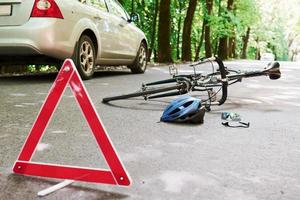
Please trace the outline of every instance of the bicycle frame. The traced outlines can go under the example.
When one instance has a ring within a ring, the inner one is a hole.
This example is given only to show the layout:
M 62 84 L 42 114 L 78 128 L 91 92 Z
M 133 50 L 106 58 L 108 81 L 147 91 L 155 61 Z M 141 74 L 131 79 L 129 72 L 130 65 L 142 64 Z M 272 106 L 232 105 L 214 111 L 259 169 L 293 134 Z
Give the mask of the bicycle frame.
M 173 89 L 176 91 L 170 91 L 166 93 L 159 94 L 150 96 L 147 96 L 143 97 L 147 100 L 148 99 L 152 99 L 165 97 L 174 96 L 185 94 L 191 91 L 200 91 L 204 92 L 207 91 L 208 93 L 214 89 L 210 88 L 211 87 L 222 86 L 222 96 L 220 100 L 218 101 L 218 105 L 221 105 L 226 101 L 227 97 L 227 92 L 228 82 L 226 78 L 226 69 L 223 63 L 219 58 L 215 57 L 215 58 L 204 59 L 196 64 L 195 65 L 191 65 L 191 67 L 193 67 L 209 62 L 215 62 L 218 64 L 219 68 L 219 72 L 215 73 L 216 74 L 220 74 L 222 79 L 217 81 L 221 82 L 221 85 L 207 85 L 210 83 L 200 83 L 200 79 L 206 77 L 201 74 L 197 74 L 195 68 L 194 69 L 195 74 L 187 75 L 174 75 L 173 78 L 144 84 L 142 86 L 142 90 L 145 90 L 147 87 L 152 86 L 163 85 L 165 84 L 176 83 L 178 84 L 178 88 Z M 204 89 L 197 89 L 197 87 L 201 87 Z
M 203 101 L 203 103 L 208 102 L 207 105 L 220 105 L 224 104 L 227 99 L 227 92 L 228 86 L 242 81 L 243 78 L 255 77 L 265 75 L 274 80 L 281 78 L 280 67 L 279 62 L 272 63 L 270 67 L 267 69 L 259 71 L 248 71 L 244 72 L 229 70 L 225 67 L 221 59 L 215 57 L 211 57 L 213 58 L 203 59 L 197 63 L 189 65 L 194 68 L 194 74 L 180 75 L 174 75 L 174 73 L 172 78 L 148 83 L 142 85 L 141 91 L 124 95 L 117 96 L 104 98 L 103 101 L 105 103 L 116 100 L 124 99 L 141 96 L 144 97 L 145 100 L 172 96 L 182 95 L 192 91 L 208 92 L 208 99 Z M 202 64 L 207 63 L 211 63 L 216 62 L 219 67 L 217 71 L 209 74 L 205 75 L 201 73 L 196 73 L 196 67 Z M 220 99 L 216 102 L 212 102 L 212 99 L 222 90 L 222 95 Z M 214 88 L 220 87 L 219 91 L 214 94 Z M 169 72 L 178 70 L 173 68 Z M 234 72 L 235 74 L 230 74 L 230 72 Z M 161 87 L 154 87 L 159 86 Z
M 276 61 L 269 69 L 261 71 L 241 72 L 233 71 L 238 74 L 230 75 L 226 75 L 226 79 L 216 80 L 217 83 L 213 83 L 209 84 L 208 82 L 203 82 L 199 81 L 196 77 L 205 77 L 200 74 L 196 74 L 195 66 L 197 66 L 209 62 L 215 62 L 219 65 L 219 69 L 225 69 L 227 74 L 228 71 L 221 60 L 217 58 L 209 58 L 211 59 L 206 59 L 195 64 L 191 65 L 191 67 L 194 67 L 194 74 L 190 75 L 173 75 L 173 78 L 153 82 L 144 84 L 143 83 L 142 90 L 147 88 L 149 86 L 154 86 L 167 84 L 174 83 L 182 84 L 179 90 L 177 86 L 173 89 L 178 91 L 168 91 L 170 92 L 145 97 L 145 99 L 152 99 L 165 97 L 174 96 L 185 94 L 191 91 L 210 92 L 212 91 L 214 87 L 222 87 L 222 95 L 221 99 L 217 102 L 210 102 L 210 104 L 215 105 L 220 105 L 224 104 L 227 98 L 227 87 L 238 82 L 241 82 L 243 78 L 247 78 L 251 77 L 274 74 L 274 73 L 278 73 L 279 77 L 274 79 L 280 78 L 279 64 Z M 219 72 L 210 74 L 210 75 L 219 74 Z M 273 69 L 272 73 L 269 72 Z M 192 79 L 195 78 L 195 80 Z

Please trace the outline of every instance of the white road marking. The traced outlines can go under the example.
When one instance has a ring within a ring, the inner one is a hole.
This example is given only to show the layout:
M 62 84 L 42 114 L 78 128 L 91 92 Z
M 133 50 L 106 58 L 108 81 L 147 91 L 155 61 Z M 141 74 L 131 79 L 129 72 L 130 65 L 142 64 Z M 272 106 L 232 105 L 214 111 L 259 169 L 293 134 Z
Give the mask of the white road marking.
M 8 95 L 11 95 L 9 96 L 20 97 L 24 97 L 28 95 L 24 93 L 12 93 Z
M 36 150 L 39 151 L 43 151 L 50 148 L 50 145 L 48 144 L 43 143 L 39 143 L 37 146 Z
M 51 131 L 51 133 L 58 134 L 68 133 L 66 132 L 68 131 L 59 130 L 55 130 L 57 131 Z
M 15 107 L 22 108 L 26 107 L 27 106 L 21 105 L 14 105 Z
M 22 103 L 22 105 L 29 106 L 33 106 L 37 104 L 35 103 Z
M 61 189 L 69 185 L 70 185 L 76 181 L 70 180 L 66 180 L 62 182 L 51 187 L 46 189 L 39 192 L 38 193 L 37 195 L 40 197 L 43 197 L 48 195 Z

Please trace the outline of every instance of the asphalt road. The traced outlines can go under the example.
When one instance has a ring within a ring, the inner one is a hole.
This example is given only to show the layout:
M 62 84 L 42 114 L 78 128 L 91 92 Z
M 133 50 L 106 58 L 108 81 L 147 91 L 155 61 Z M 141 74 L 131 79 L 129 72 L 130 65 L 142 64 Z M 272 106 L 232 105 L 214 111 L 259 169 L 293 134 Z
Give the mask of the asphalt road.
M 100 103 L 103 97 L 135 91 L 142 82 L 153 81 L 168 77 L 168 67 L 152 66 L 145 75 L 133 75 L 127 70 L 110 71 L 97 73 L 94 79 L 84 82 L 88 91 L 117 151 L 132 179 L 133 183 L 130 187 L 122 187 L 84 183 L 75 183 L 42 199 L 87 199 L 91 200 L 134 199 L 165 200 L 165 199 L 245 200 L 298 200 L 300 195 L 300 124 L 300 63 L 281 63 L 283 76 L 279 81 L 272 81 L 264 77 L 250 79 L 229 88 L 229 100 L 222 107 L 214 107 L 210 113 L 206 113 L 204 125 L 181 125 L 158 123 L 161 114 L 172 98 L 167 98 L 145 102 L 139 99 L 114 102 L 111 106 Z M 48 92 L 55 78 L 55 74 L 50 75 L 10 77 L 0 78 L 0 200 L 25 199 L 37 199 L 37 192 L 60 182 L 56 180 L 24 177 L 12 174 L 12 167 Z M 33 161 L 91 167 L 107 168 L 104 160 L 98 149 L 91 133 L 69 89 L 64 95 L 50 124 L 34 156 Z M 221 126 L 221 114 L 224 111 L 238 112 L 244 121 L 252 123 L 249 129 L 232 129 Z M 266 63 L 246 61 L 227 62 L 228 66 L 244 69 L 262 69 Z M 181 65 L 180 72 L 191 72 L 190 68 Z

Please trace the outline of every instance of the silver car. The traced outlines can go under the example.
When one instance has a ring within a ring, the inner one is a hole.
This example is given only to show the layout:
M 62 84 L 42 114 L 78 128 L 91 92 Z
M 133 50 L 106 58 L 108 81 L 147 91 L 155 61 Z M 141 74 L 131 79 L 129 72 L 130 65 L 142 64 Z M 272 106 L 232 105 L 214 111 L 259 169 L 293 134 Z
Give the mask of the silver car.
M 138 19 L 138 15 L 129 16 L 122 6 L 115 0 L 0 0 L 0 65 L 33 64 L 55 64 L 59 66 L 64 59 L 69 58 L 73 59 L 82 78 L 87 79 L 92 77 L 95 69 L 95 65 L 127 65 L 133 73 L 144 73 L 147 66 L 147 41 L 145 35 L 133 22 Z

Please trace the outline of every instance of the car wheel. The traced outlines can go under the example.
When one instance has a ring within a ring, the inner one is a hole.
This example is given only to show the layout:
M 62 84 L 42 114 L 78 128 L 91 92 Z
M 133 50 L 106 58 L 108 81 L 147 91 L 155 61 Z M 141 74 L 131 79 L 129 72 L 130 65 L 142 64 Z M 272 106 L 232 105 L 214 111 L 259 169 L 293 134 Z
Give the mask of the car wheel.
M 80 38 L 80 39 L 77 46 L 76 51 L 75 59 L 73 59 L 76 66 L 80 75 L 81 75 L 82 79 L 86 80 L 91 79 L 93 75 L 95 70 L 96 54 L 95 48 L 93 43 L 91 39 L 88 36 L 84 35 Z
M 139 74 L 144 73 L 146 71 L 147 65 L 147 48 L 145 43 L 141 43 L 138 53 L 133 65 L 128 67 L 131 69 L 132 73 Z

